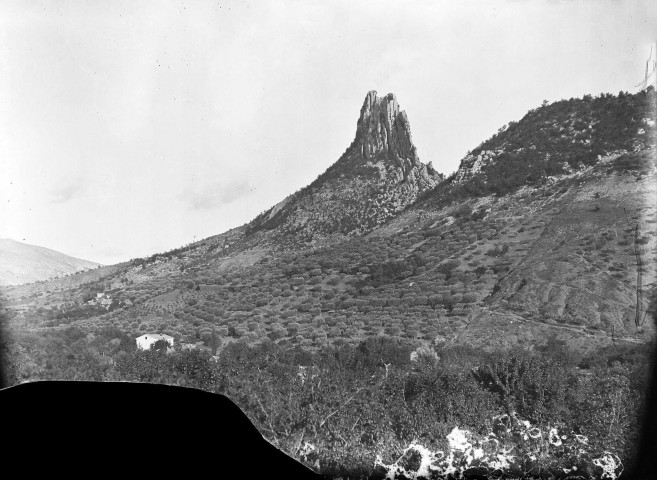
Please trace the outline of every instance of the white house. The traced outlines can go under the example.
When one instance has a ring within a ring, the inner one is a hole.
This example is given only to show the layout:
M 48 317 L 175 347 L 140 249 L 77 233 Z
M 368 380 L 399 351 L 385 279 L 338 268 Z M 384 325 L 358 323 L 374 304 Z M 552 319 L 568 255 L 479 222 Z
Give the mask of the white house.
M 136 338 L 137 347 L 142 350 L 148 350 L 153 344 L 159 340 L 165 340 L 172 347 L 174 343 L 174 338 L 168 335 L 164 334 L 156 334 L 148 333 Z

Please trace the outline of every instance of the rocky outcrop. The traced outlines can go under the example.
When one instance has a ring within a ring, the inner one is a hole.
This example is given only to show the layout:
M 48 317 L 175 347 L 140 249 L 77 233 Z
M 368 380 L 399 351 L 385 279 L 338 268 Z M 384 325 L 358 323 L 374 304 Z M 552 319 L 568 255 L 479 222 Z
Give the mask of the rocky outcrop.
M 503 152 L 502 150 L 492 151 L 494 150 L 483 150 L 476 155 L 469 154 L 462 160 L 459 168 L 456 173 L 455 181 L 461 183 L 466 181 L 482 171 L 482 168 L 494 161 L 497 155 Z
M 411 138 L 410 127 L 406 113 L 400 110 L 399 105 L 394 94 L 389 94 L 382 98 L 378 97 L 376 91 L 369 91 L 361 109 L 360 117 L 357 124 L 356 140 L 360 151 L 364 157 L 369 158 L 378 154 L 390 152 L 402 158 L 407 158 L 418 161 L 416 149 L 413 144 Z
M 369 91 L 360 111 L 354 140 L 342 156 L 310 185 L 256 218 L 248 227 L 249 232 L 274 229 L 301 237 L 323 236 L 336 233 L 347 234 L 363 234 L 389 220 L 416 200 L 420 193 L 437 185 L 444 178 L 429 165 L 420 161 L 412 139 L 408 117 L 400 108 L 395 96 L 391 93 L 379 98 L 376 91 Z
M 356 137 L 351 149 L 357 151 L 364 159 L 371 159 L 384 157 L 390 162 L 390 166 L 398 170 L 393 177 L 398 181 L 409 181 L 416 184 L 422 189 L 431 187 L 442 178 L 436 172 L 430 164 L 426 165 L 420 162 L 416 148 L 412 141 L 409 121 L 405 111 L 401 110 L 394 94 L 390 93 L 383 97 L 378 97 L 376 91 L 370 91 L 365 98 L 357 125 Z

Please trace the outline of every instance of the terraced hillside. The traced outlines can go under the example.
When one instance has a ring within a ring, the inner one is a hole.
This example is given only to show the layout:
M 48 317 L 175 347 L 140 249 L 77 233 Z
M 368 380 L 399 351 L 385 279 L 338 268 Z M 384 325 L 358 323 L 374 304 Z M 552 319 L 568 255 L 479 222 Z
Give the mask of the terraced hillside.
M 272 441 L 322 471 L 345 475 L 335 464 L 348 461 L 371 473 L 376 452 L 385 452 L 389 466 L 411 440 L 450 433 L 456 421 L 482 432 L 491 426 L 477 419 L 481 412 L 510 415 L 519 412 L 545 427 L 556 421 L 596 434 L 595 447 L 630 454 L 645 364 L 644 352 L 656 337 L 651 315 L 657 314 L 655 255 L 657 251 L 655 198 L 657 194 L 655 93 L 578 99 L 540 107 L 471 152 L 455 174 L 444 180 L 416 159 L 406 119 L 391 95 L 380 99 L 370 92 L 361 112 L 356 138 L 343 157 L 314 183 L 242 227 L 172 251 L 63 279 L 3 289 L 12 342 L 9 348 L 17 381 L 39 379 L 135 380 L 182 384 L 230 394 Z M 134 337 L 155 332 L 173 336 L 178 353 L 135 352 Z M 522 374 L 513 386 L 500 379 Z M 414 363 L 418 356 L 426 360 L 429 370 Z M 590 412 L 609 412 L 600 420 Z M 344 400 L 344 391 L 356 392 Z
M 596 345 L 622 337 L 647 339 L 646 315 L 650 293 L 654 290 L 655 218 L 654 114 L 644 107 L 628 117 L 645 127 L 632 152 L 618 151 L 619 144 L 606 142 L 600 145 L 614 151 L 579 169 L 526 182 L 508 195 L 473 195 L 467 192 L 480 174 L 472 174 L 471 156 L 496 142 L 501 145 L 533 138 L 535 129 L 525 125 L 543 122 L 554 109 L 572 120 L 572 112 L 551 105 L 540 108 L 477 149 L 465 159 L 456 175 L 429 192 L 418 202 L 365 236 L 344 237 L 340 235 L 290 250 L 270 239 L 259 243 L 269 227 L 259 219 L 244 227 L 180 249 L 100 271 L 83 283 L 55 281 L 42 284 L 6 289 L 8 304 L 16 313 L 16 323 L 42 329 L 77 325 L 86 330 L 113 323 L 133 336 L 152 330 L 167 333 L 184 342 L 208 342 L 209 335 L 224 342 L 242 338 L 254 343 L 264 338 L 285 339 L 311 348 L 339 338 L 356 342 L 370 335 L 386 334 L 430 341 L 439 335 L 449 341 L 480 344 L 534 343 L 552 331 L 570 340 Z M 387 144 L 387 137 L 400 143 L 407 124 L 392 95 L 381 100 L 370 92 L 361 113 L 356 141 L 329 172 L 345 167 L 353 155 L 369 154 L 360 160 L 366 167 L 373 154 L 396 155 L 401 164 L 390 168 L 402 175 L 418 170 L 412 147 Z M 630 106 L 642 105 L 641 95 L 579 100 L 566 105 L 580 104 L 593 120 L 603 101 Z M 635 325 L 637 268 L 635 247 L 643 258 L 640 329 Z M 397 123 L 386 120 L 374 122 L 369 118 L 386 112 L 399 118 L 399 134 L 363 135 Z M 314 219 L 314 212 L 300 199 L 283 222 L 302 214 Z M 101 308 L 93 297 L 100 293 L 112 300 Z M 361 178 L 351 167 L 352 178 Z M 367 202 L 365 208 L 380 208 Z M 452 203 L 448 194 L 460 200 Z M 340 176 L 330 174 L 334 183 Z

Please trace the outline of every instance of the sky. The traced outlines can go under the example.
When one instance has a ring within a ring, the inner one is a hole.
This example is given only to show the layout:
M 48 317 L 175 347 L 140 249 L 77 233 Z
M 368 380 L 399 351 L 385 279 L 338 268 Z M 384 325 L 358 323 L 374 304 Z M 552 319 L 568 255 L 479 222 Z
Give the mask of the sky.
M 516 121 L 539 104 L 588 94 L 636 92 L 657 33 L 657 1 L 643 0 L 369 1 L 116 1 L 20 1 L 0 3 L 0 237 L 51 248 L 76 257 L 109 264 L 170 250 L 243 224 L 309 183 L 339 158 L 354 138 L 359 111 L 367 92 L 394 93 L 408 116 L 419 158 L 446 175 L 456 170 L 463 156 L 510 121 Z

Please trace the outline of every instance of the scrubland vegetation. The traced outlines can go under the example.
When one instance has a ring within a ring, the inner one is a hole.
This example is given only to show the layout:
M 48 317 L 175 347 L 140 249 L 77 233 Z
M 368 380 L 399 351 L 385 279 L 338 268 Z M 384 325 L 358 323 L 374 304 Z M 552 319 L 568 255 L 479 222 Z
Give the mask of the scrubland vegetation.
M 468 182 L 455 183 L 456 173 L 434 189 L 421 194 L 420 198 L 431 203 L 451 201 L 455 198 L 466 198 L 470 196 L 505 195 L 513 192 L 523 186 L 544 184 L 548 178 L 595 165 L 599 158 L 615 153 L 620 154 L 608 168 L 608 172 L 647 174 L 654 166 L 654 148 L 655 140 L 654 125 L 655 107 L 657 94 L 653 88 L 633 95 L 622 91 L 616 96 L 606 93 L 595 97 L 590 95 L 551 103 L 545 102 L 541 107 L 531 110 L 519 121 L 509 123 L 495 135 L 470 152 L 461 168 L 466 167 L 483 155 L 489 158 L 478 173 L 468 176 Z
M 543 348 L 485 352 L 465 347 L 447 347 L 443 344 L 419 347 L 414 342 L 385 336 L 369 338 L 354 346 L 342 341 L 311 352 L 299 346 L 268 341 L 254 347 L 241 340 L 227 345 L 211 358 L 211 352 L 200 349 L 170 353 L 156 346 L 149 351 L 135 351 L 134 341 L 117 329 L 107 328 L 94 337 L 85 336 L 79 328 L 71 327 L 49 335 L 35 335 L 20 339 L 21 348 L 33 353 L 32 362 L 16 362 L 14 374 L 32 379 L 46 379 L 135 381 L 189 386 L 227 395 L 245 411 L 266 438 L 327 476 L 375 476 L 383 472 L 373 466 L 377 454 L 387 465 L 395 462 L 412 442 L 434 450 L 447 449 L 445 437 L 456 427 L 481 436 L 493 430 L 495 416 L 513 414 L 545 432 L 552 429 L 588 437 L 587 449 L 592 455 L 612 451 L 627 465 L 636 447 L 641 400 L 646 388 L 648 358 L 652 345 L 610 347 L 585 356 L 552 338 Z M 520 472 L 548 468 L 547 460 L 521 458 L 513 465 Z M 591 474 L 599 473 L 585 458 L 561 458 L 562 466 L 588 468 Z M 110 348 L 100 347 L 111 336 Z

